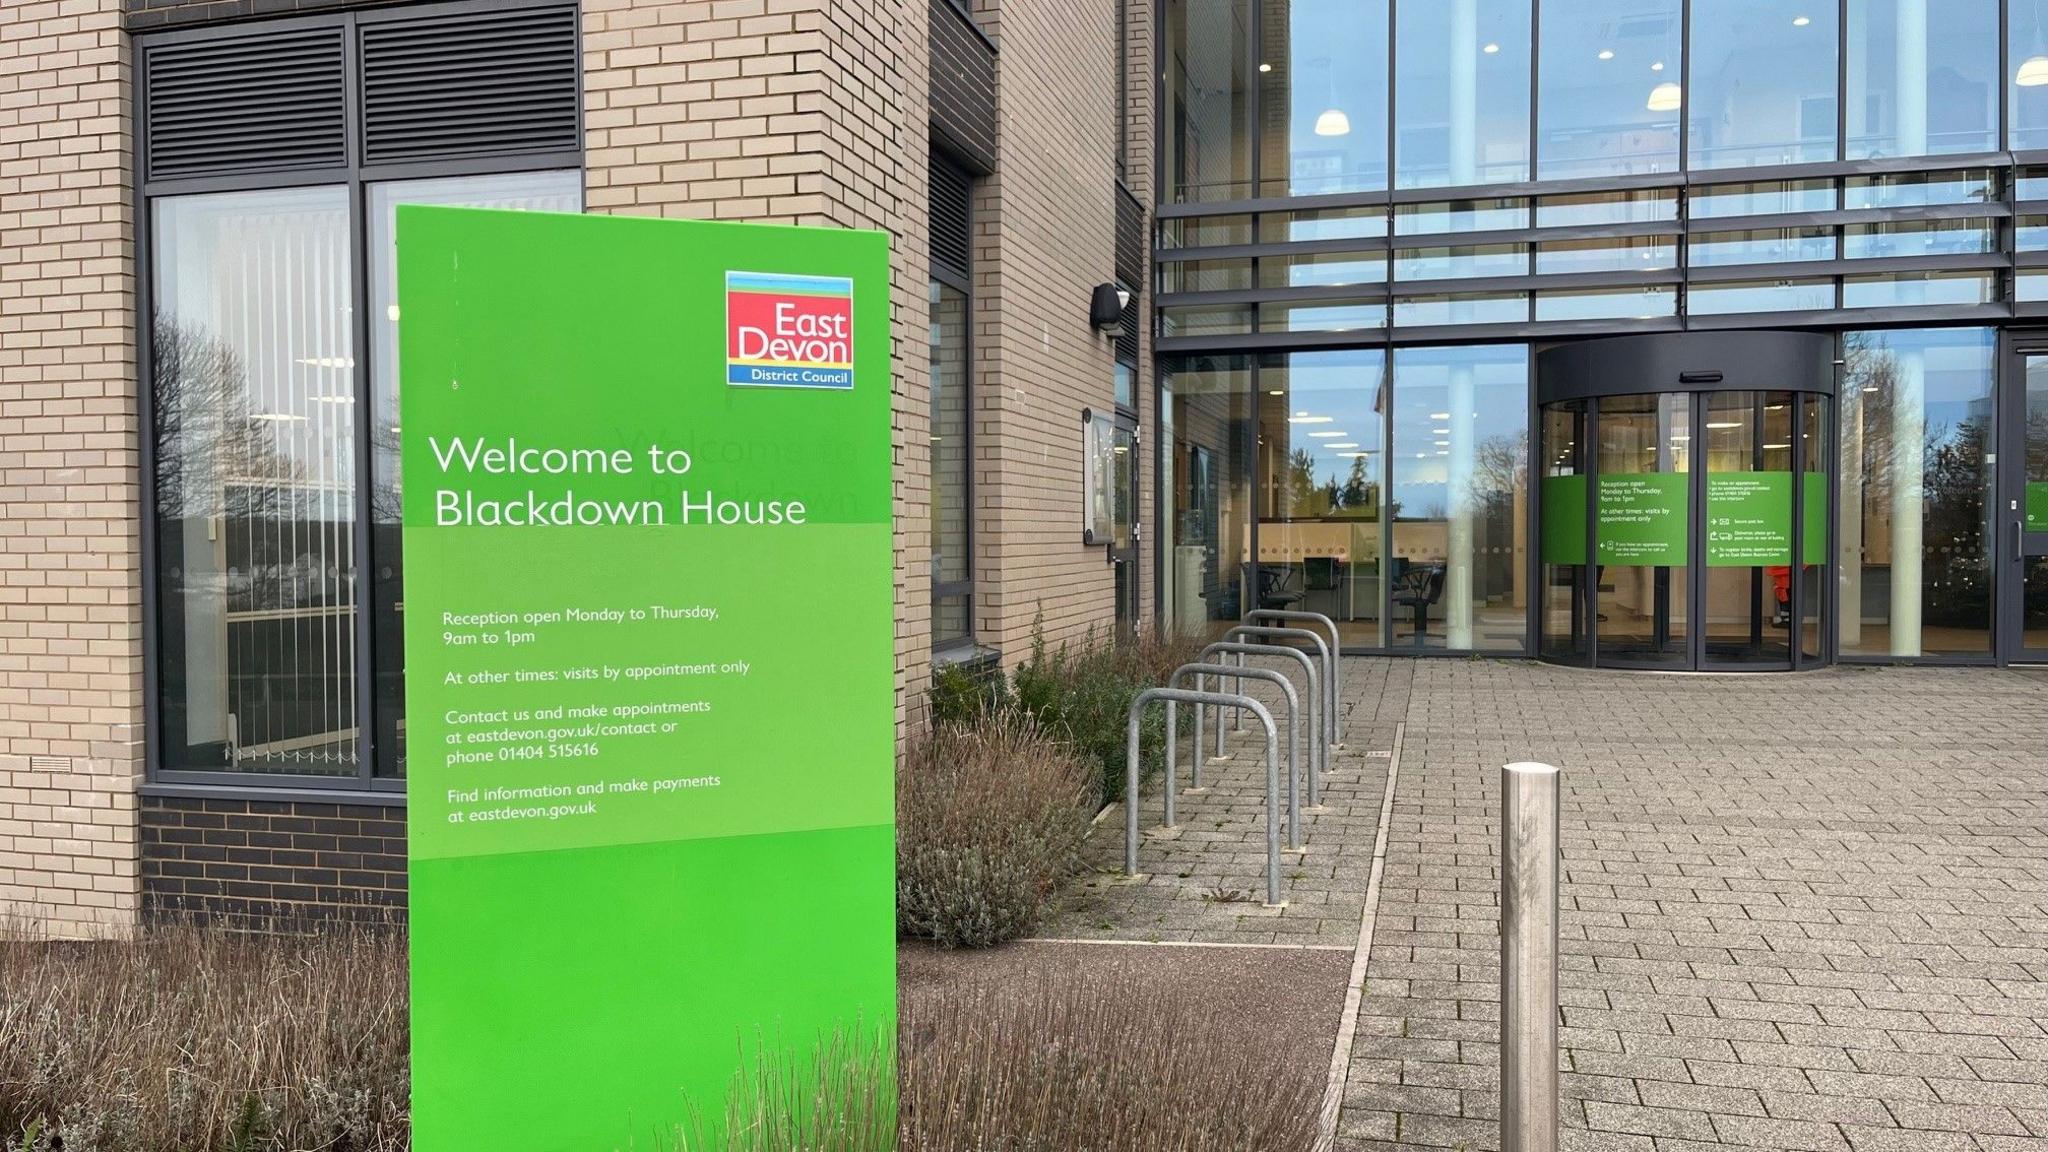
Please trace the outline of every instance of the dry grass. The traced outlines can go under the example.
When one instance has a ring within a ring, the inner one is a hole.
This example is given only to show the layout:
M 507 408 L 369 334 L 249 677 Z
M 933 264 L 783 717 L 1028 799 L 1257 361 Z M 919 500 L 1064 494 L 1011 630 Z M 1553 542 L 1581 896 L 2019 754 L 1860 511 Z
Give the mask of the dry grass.
M 1096 802 L 1094 766 L 1020 716 L 991 714 L 972 727 L 938 728 L 927 735 L 903 758 L 897 789 L 897 901 L 899 929 L 909 935 L 930 938 L 948 947 L 984 947 L 1024 935 L 1035 925 L 1047 900 L 1074 871 Z
M 1242 1029 L 1241 1023 L 1159 989 L 1137 987 L 1129 974 L 1102 973 L 1070 981 L 970 982 L 905 1000 L 900 1031 L 900 1098 L 888 1092 L 886 1055 L 872 1045 L 829 1044 L 813 1063 L 769 1067 L 743 1079 L 722 1138 L 685 1142 L 695 1152 L 1307 1152 L 1314 1144 L 1324 1052 L 1291 1050 L 1275 1035 Z M 893 1106 L 899 1121 L 892 1141 L 887 1117 Z M 814 1125 L 789 1123 L 797 1115 L 815 1117 Z
M 35 941 L 18 928 L 0 933 L 0 1139 L 20 1148 L 27 1132 L 37 1131 L 36 1151 L 62 1146 L 63 1152 L 208 1152 L 283 1148 L 332 1152 L 389 1152 L 409 1146 L 405 938 L 355 928 L 306 937 L 258 937 L 189 929 L 156 930 L 135 943 L 66 944 Z

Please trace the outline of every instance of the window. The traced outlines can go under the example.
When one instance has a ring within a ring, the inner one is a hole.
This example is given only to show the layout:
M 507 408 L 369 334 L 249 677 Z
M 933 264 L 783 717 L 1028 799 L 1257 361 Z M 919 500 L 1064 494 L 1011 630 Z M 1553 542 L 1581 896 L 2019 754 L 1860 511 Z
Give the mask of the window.
M 1839 649 L 1845 656 L 1900 657 L 1990 653 L 1993 597 L 1990 516 L 1994 501 L 1995 424 L 1993 398 L 1995 333 L 1987 328 L 1849 332 L 1843 340 L 1844 375 L 1839 405 Z
M 1546 180 L 1676 172 L 1679 166 L 1679 118 L 1681 106 L 1682 22 L 1680 0 L 1546 0 L 1540 10 L 1537 127 L 1537 175 Z
M 146 130 L 140 166 L 149 296 L 146 405 L 155 465 L 146 479 L 155 558 L 149 625 L 156 682 L 151 772 L 176 780 L 398 791 L 405 773 L 402 626 L 395 207 L 408 202 L 578 212 L 583 198 L 575 98 L 576 21 L 571 6 L 499 11 L 342 13 L 293 21 L 283 32 L 237 24 L 231 34 L 137 39 L 150 68 L 137 96 Z M 276 117 L 302 126 L 332 112 L 332 130 L 291 129 L 193 101 L 193 70 L 277 108 Z M 374 70 L 402 100 L 371 103 L 344 79 Z M 514 121 L 493 119 L 493 92 L 516 88 L 532 114 Z M 291 44 L 304 82 L 272 87 L 279 44 Z M 149 117 L 152 101 L 176 97 L 181 115 Z M 320 86 L 319 99 L 297 109 L 294 94 Z M 158 91 L 163 76 L 187 77 Z
M 1166 121 L 1163 141 L 1166 199 L 1171 202 L 1243 199 L 1252 195 L 1250 99 L 1251 95 L 1251 0 L 1210 0 L 1204 3 L 1184 2 L 1166 4 L 1162 46 Z
M 1404 188 L 1519 182 L 1530 179 L 1529 132 L 1532 5 L 1526 0 L 1402 0 L 1397 4 L 1395 44 L 1396 184 Z
M 928 287 L 930 406 L 929 452 L 930 470 L 929 527 L 932 647 L 936 650 L 967 648 L 973 645 L 971 413 L 971 176 L 958 163 L 935 151 L 930 162 L 931 276 Z
M 1999 2 L 1988 0 L 1849 0 L 1845 73 L 1848 80 L 1846 159 L 1986 152 L 1998 149 Z
M 2010 0 L 2008 7 L 2007 72 L 2001 82 L 2007 94 L 2009 114 L 2009 149 L 2016 151 L 2048 149 L 2048 14 L 2041 4 L 2024 0 Z
M 1690 168 L 1700 169 L 1822 162 L 1836 159 L 1837 14 L 1835 4 L 1801 0 L 1718 0 L 1693 6 L 1690 48 L 1691 71 L 1686 94 Z
M 1405 348 L 1394 352 L 1390 514 L 1392 535 L 1388 573 L 1391 595 L 1390 620 L 1394 647 L 1521 652 L 1526 644 L 1526 515 L 1526 477 L 1528 469 L 1528 348 L 1522 344 L 1491 347 Z
M 1161 464 L 1162 491 L 1172 497 L 1164 534 L 1162 629 L 1179 636 L 1213 639 L 1239 621 L 1245 608 L 1241 591 L 1249 560 L 1254 407 L 1251 364 L 1242 356 L 1161 360 L 1162 445 L 1167 453 Z
M 1259 74 L 1261 195 L 1280 196 L 1380 190 L 1387 187 L 1387 76 L 1388 0 L 1262 0 Z

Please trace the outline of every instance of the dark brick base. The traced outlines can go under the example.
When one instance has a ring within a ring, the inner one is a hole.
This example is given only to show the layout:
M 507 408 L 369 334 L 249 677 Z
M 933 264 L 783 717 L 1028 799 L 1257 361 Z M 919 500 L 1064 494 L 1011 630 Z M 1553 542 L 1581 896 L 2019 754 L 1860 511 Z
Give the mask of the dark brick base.
M 140 814 L 144 918 L 154 923 L 199 918 L 258 928 L 305 922 L 343 920 L 382 923 L 403 922 L 407 885 L 404 808 L 254 800 L 145 796 Z

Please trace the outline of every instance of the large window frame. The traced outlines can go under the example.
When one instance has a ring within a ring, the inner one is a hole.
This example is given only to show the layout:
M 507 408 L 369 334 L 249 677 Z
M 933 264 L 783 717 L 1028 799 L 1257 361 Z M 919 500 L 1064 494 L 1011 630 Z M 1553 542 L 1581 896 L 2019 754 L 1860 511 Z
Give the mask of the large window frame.
M 145 789 L 149 794 L 310 799 L 359 803 L 403 803 L 406 777 L 378 772 L 383 753 L 375 711 L 378 646 L 372 583 L 374 518 L 369 512 L 375 469 L 371 301 L 377 264 L 371 251 L 370 196 L 374 185 L 427 179 L 584 170 L 580 130 L 578 147 L 378 164 L 365 162 L 362 97 L 357 54 L 358 30 L 382 23 L 501 13 L 518 9 L 575 10 L 566 0 L 532 0 L 514 5 L 477 0 L 453 0 L 447 3 L 322 14 L 171 30 L 137 36 L 137 49 L 337 27 L 346 39 L 345 164 L 148 180 L 148 112 L 138 88 L 133 144 L 137 175 L 136 250 L 138 254 L 136 354 L 140 426 L 142 614 L 146 769 Z M 157 452 L 152 333 L 158 260 L 152 218 L 156 201 L 173 197 L 233 192 L 297 189 L 322 186 L 347 189 L 353 346 L 354 486 L 357 509 L 352 531 L 356 570 L 353 587 L 354 695 L 359 762 L 353 775 L 315 775 L 165 768 L 163 755 L 161 589 L 158 568 Z M 583 124 L 584 103 L 578 38 L 576 123 Z

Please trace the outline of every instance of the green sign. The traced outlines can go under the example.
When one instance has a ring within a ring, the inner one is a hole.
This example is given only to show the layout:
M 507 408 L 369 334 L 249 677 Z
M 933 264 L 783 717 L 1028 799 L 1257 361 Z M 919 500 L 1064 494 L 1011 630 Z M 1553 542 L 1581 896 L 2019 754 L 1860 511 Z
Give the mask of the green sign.
M 1792 529 L 1791 472 L 1714 472 L 1707 476 L 1706 562 L 1709 567 L 1789 567 L 1792 562 Z
M 1829 503 L 1828 478 L 1824 472 L 1804 472 L 1802 561 L 1806 565 L 1823 565 L 1828 561 L 1828 529 Z
M 1604 474 L 1599 477 L 1597 496 L 1597 562 L 1602 565 L 1657 567 L 1680 567 L 1686 565 L 1690 476 L 1681 473 L 1652 473 L 1644 474 Z
M 2030 532 L 2048 532 L 2048 482 L 2036 482 L 2026 484 L 2025 509 L 2026 530 Z
M 1583 565 L 1586 561 L 1586 477 L 1582 475 L 1546 476 L 1541 480 L 1541 557 L 1544 564 L 1567 566 Z
M 692 1115 L 720 1122 L 735 1075 L 759 1055 L 798 1062 L 834 1031 L 894 1036 L 893 806 L 894 718 L 889 269 L 885 236 L 845 231 L 409 207 L 399 209 L 406 707 L 415 1147 L 422 1150 L 666 1148 Z

